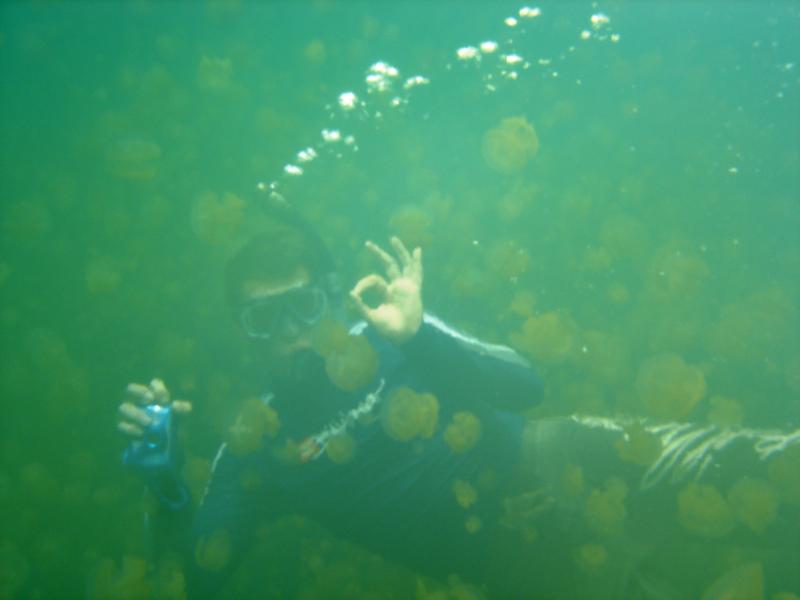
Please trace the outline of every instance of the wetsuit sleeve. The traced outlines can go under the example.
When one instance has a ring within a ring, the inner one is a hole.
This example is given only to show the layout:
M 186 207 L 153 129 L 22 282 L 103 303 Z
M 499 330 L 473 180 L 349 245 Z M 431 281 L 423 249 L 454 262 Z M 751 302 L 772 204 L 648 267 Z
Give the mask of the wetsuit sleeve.
M 211 479 L 197 511 L 187 555 L 187 597 L 215 597 L 227 582 L 253 544 L 256 526 L 262 519 L 277 516 L 279 512 L 276 503 L 272 502 L 266 485 L 255 480 L 251 474 L 265 472 L 269 468 L 263 462 L 261 452 L 242 458 L 231 455 L 224 443 L 214 460 Z
M 435 390 L 466 399 L 477 398 L 495 407 L 515 411 L 528 409 L 539 403 L 542 397 L 542 382 L 526 361 L 511 349 L 504 346 L 486 344 L 452 330 L 434 317 L 427 314 L 416 336 L 401 346 L 408 361 L 423 373 Z

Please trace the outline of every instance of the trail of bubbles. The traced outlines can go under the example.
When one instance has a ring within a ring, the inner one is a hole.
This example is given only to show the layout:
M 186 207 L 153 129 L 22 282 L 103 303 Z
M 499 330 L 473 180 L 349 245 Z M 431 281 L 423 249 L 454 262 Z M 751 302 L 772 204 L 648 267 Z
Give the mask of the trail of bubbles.
M 293 159 L 284 165 L 281 175 L 270 181 L 257 182 L 257 189 L 268 194 L 271 200 L 285 202 L 281 192 L 288 181 L 302 177 L 311 165 L 326 156 L 335 160 L 360 151 L 356 130 L 366 124 L 378 125 L 390 112 L 402 111 L 412 103 L 416 91 L 431 84 L 431 78 L 421 74 L 403 77 L 397 67 L 381 60 L 372 64 L 366 71 L 360 91 L 348 90 L 339 93 L 334 102 L 325 106 L 328 121 L 321 130 L 317 141 L 297 151 Z M 519 49 L 525 39 L 538 33 L 543 12 L 539 7 L 523 6 L 514 15 L 503 18 L 503 28 L 497 37 L 457 48 L 453 54 L 454 62 L 444 64 L 445 71 L 472 70 L 479 74 L 483 92 L 489 94 L 497 93 L 505 82 L 517 82 L 526 71 L 538 70 L 543 77 L 559 77 L 558 65 L 577 49 L 576 45 L 570 45 L 555 57 L 543 56 L 528 59 Z M 592 3 L 587 27 L 576 33 L 577 43 L 602 42 L 618 43 L 621 35 L 612 31 L 610 16 L 598 10 L 598 3 Z

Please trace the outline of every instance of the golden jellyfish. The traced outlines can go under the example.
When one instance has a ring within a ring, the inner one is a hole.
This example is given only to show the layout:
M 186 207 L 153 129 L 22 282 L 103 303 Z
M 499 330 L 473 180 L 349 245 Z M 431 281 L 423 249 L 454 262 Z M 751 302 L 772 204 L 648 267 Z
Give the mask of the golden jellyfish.
M 229 561 L 231 553 L 231 541 L 229 532 L 224 529 L 218 529 L 208 536 L 200 538 L 197 543 L 195 549 L 195 560 L 197 565 L 202 569 L 209 571 L 216 572 L 225 568 Z
M 478 493 L 474 486 L 464 480 L 457 479 L 453 482 L 452 489 L 457 502 L 461 507 L 466 509 L 472 506 L 478 499 Z
M 158 144 L 150 140 L 139 138 L 124 138 L 116 141 L 108 150 L 106 158 L 109 171 L 117 178 L 129 181 L 148 181 L 154 179 L 157 175 L 159 170 L 162 151 Z
M 391 228 L 395 233 L 404 243 L 408 248 L 421 247 L 425 247 L 430 244 L 433 238 L 432 231 L 433 220 L 429 213 L 417 206 L 411 205 L 405 205 L 395 210 L 392 214 L 389 222 Z
M 576 498 L 583 494 L 585 487 L 585 479 L 583 469 L 578 465 L 568 463 L 565 467 L 560 479 L 560 489 L 568 498 Z
M 578 548 L 575 555 L 576 562 L 583 572 L 590 574 L 595 574 L 602 570 L 608 562 L 608 551 L 602 544 L 587 543 Z
M 325 62 L 327 53 L 324 42 L 318 39 L 315 39 L 308 43 L 303 50 L 303 56 L 307 62 L 316 66 L 320 66 Z
M 350 462 L 354 457 L 356 449 L 356 443 L 353 437 L 346 433 L 341 433 L 330 438 L 327 443 L 325 450 L 328 457 L 334 464 L 344 464 Z
M 761 563 L 753 562 L 738 566 L 728 571 L 716 579 L 703 594 L 701 600 L 764 600 L 764 585 L 763 568 Z
M 677 497 L 678 509 L 678 520 L 683 527 L 690 532 L 705 538 L 719 538 L 724 536 L 732 530 L 735 524 L 735 518 L 733 512 L 725 499 L 713 485 L 692 482 L 679 492 Z
M 709 422 L 720 427 L 727 428 L 741 426 L 744 419 L 744 412 L 741 403 L 733 399 L 719 395 L 714 395 L 709 400 L 710 408 L 707 417 Z
M 519 533 L 526 542 L 530 543 L 538 539 L 538 531 L 537 524 L 540 518 L 554 508 L 556 499 L 543 489 L 537 489 L 503 499 L 503 509 L 504 513 L 500 520 L 500 525 Z
M 510 333 L 510 342 L 517 348 L 526 353 L 538 362 L 552 364 L 561 362 L 569 356 L 573 349 L 576 342 L 576 328 L 570 319 L 556 312 L 550 312 L 529 317 L 523 324 L 521 331 Z
M 232 84 L 232 77 L 233 65 L 231 59 L 203 56 L 198 64 L 196 76 L 198 87 L 213 92 L 220 92 L 230 89 Z
M 514 240 L 503 240 L 494 244 L 489 251 L 487 259 L 487 266 L 491 272 L 506 280 L 515 281 L 527 271 L 530 266 L 531 260 L 527 250 Z
M 636 422 L 629 425 L 624 428 L 622 437 L 614 443 L 619 457 L 622 461 L 642 466 L 648 466 L 652 464 L 661 453 L 662 445 L 660 438 L 654 434 L 647 431 L 641 423 Z
M 768 476 L 770 481 L 778 490 L 781 500 L 795 506 L 800 506 L 800 446 L 795 445 L 791 447 L 771 460 L 767 467 Z
M 431 438 L 437 426 L 439 405 L 436 397 L 431 394 L 420 394 L 407 387 L 394 389 L 385 402 L 381 420 L 385 432 L 392 438 L 398 441 L 405 442 L 417 438 Z
M 737 519 L 751 530 L 760 534 L 774 521 L 777 515 L 779 503 L 778 495 L 768 481 L 749 477 L 742 477 L 733 485 L 728 494 L 728 501 Z
M 258 398 L 251 398 L 245 401 L 234 423 L 229 427 L 227 436 L 228 448 L 233 455 L 243 456 L 256 451 L 261 448 L 265 436 L 274 437 L 281 425 L 276 411 Z
M 524 317 L 533 317 L 536 301 L 536 297 L 533 292 L 526 290 L 517 290 L 514 294 L 509 305 L 508 310 L 513 314 Z
M 94 259 L 87 265 L 85 273 L 85 279 L 87 291 L 91 294 L 104 294 L 113 292 L 119 287 L 122 277 L 119 266 L 114 259 L 107 257 L 99 257 Z
M 487 131 L 484 135 L 482 141 L 482 155 L 487 165 L 494 171 L 504 174 L 512 174 L 521 171 L 537 153 L 539 149 L 539 138 L 533 125 L 523 116 L 503 118 L 499 125 Z
M 48 209 L 43 203 L 27 201 L 20 201 L 3 206 L 2 223 L 2 230 L 5 237 L 17 242 L 35 242 L 41 239 L 50 231 L 52 218 Z
M 628 379 L 630 366 L 630 355 L 627 343 L 621 338 L 598 330 L 587 330 L 582 333 L 582 345 L 581 352 L 576 354 L 576 359 L 581 369 L 591 376 L 596 378 L 606 383 L 617 383 Z
M 196 236 L 206 243 L 214 245 L 221 245 L 231 242 L 244 225 L 246 204 L 243 200 L 234 194 L 228 192 L 221 197 L 211 191 L 202 193 L 195 198 L 191 207 L 191 225 Z
M 659 298 L 667 300 L 676 299 L 684 300 L 701 292 L 703 285 L 710 275 L 710 271 L 705 262 L 690 251 L 676 244 L 669 244 L 658 251 L 650 266 L 648 273 L 649 289 Z
M 379 365 L 379 359 L 377 353 L 363 335 L 350 335 L 346 328 L 343 324 L 330 320 L 325 320 L 315 328 L 312 339 L 312 348 L 325 359 L 325 367 L 328 377 L 335 386 L 345 391 L 354 391 L 367 385 L 373 381 Z
M 128 599 L 149 598 L 151 594 L 151 587 L 147 579 L 147 562 L 139 557 L 127 555 L 122 558 L 122 566 L 118 570 L 113 560 L 105 559 L 98 564 L 90 578 L 87 596 L 91 599 L 101 600 L 111 598 Z
M 463 453 L 473 448 L 477 443 L 481 436 L 481 422 L 473 413 L 466 411 L 459 411 L 453 415 L 451 422 L 447 426 L 443 434 L 444 439 L 447 444 L 454 453 Z
M 610 537 L 621 533 L 627 513 L 624 502 L 628 492 L 628 487 L 622 479 L 612 477 L 607 480 L 603 489 L 593 489 L 586 501 L 584 515 L 587 523 L 594 532 L 603 536 Z
M 482 521 L 478 516 L 472 515 L 467 518 L 465 522 L 465 528 L 468 533 L 472 534 L 476 533 L 482 529 Z
M 706 385 L 704 375 L 700 369 L 686 364 L 680 356 L 672 354 L 661 354 L 645 360 L 640 366 L 635 385 L 638 397 L 650 416 L 665 420 L 680 420 L 686 418 L 705 395 Z
M 379 359 L 377 353 L 369 343 L 366 337 L 359 335 L 357 336 L 348 336 L 346 343 L 336 352 L 325 357 L 325 369 L 329 378 L 334 385 L 342 390 L 350 392 L 360 389 L 373 381 L 379 365 Z

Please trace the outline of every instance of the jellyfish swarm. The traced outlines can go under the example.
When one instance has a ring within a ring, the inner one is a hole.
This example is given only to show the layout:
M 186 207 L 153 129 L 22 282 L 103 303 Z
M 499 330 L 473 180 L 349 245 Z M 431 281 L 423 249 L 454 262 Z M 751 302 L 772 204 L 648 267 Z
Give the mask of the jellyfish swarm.
M 539 140 L 535 128 L 522 116 L 503 118 L 499 125 L 487 131 L 484 135 L 482 141 L 482 155 L 487 165 L 494 171 L 504 174 L 512 174 L 521 171 L 537 153 L 539 148 Z

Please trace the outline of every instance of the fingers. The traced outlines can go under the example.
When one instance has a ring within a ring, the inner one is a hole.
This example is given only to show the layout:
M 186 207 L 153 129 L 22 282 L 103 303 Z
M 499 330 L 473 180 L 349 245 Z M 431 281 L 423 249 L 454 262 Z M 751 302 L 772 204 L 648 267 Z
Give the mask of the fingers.
M 124 421 L 120 421 L 117 426 L 118 430 L 124 434 L 129 436 L 136 437 L 141 437 L 144 432 L 142 428 L 131 423 Z
M 172 403 L 173 412 L 181 414 L 189 414 L 192 410 L 192 403 L 188 401 L 184 400 L 174 400 Z
M 390 242 L 395 251 L 399 257 L 404 270 L 411 266 L 412 262 L 411 256 L 402 241 L 396 236 L 390 237 Z
M 359 311 L 365 319 L 370 320 L 374 310 L 366 304 L 362 297 L 363 293 L 369 289 L 373 288 L 378 289 L 381 294 L 387 296 L 389 285 L 383 278 L 375 274 L 371 274 L 361 279 L 356 285 L 350 293 L 350 295 Z
M 421 286 L 423 279 L 422 252 L 422 248 L 418 247 L 413 250 L 410 271 L 410 276 L 415 280 L 417 284 Z
M 145 428 L 152 424 L 152 420 L 145 411 L 145 410 L 130 403 L 125 402 L 119 406 L 118 411 L 121 417 L 132 424 Z
M 389 285 L 384 278 L 376 274 L 370 274 L 361 279 L 355 286 L 351 292 L 351 295 L 355 295 L 360 300 L 364 292 L 372 288 L 376 288 L 381 294 L 385 295 L 388 293 Z
M 169 404 L 170 398 L 169 393 L 162 379 L 154 378 L 150 384 L 150 389 L 156 403 L 163 405 Z
M 401 270 L 395 258 L 393 257 L 371 241 L 366 241 L 365 246 L 377 256 L 383 263 L 387 274 L 390 279 L 395 279 L 401 276 Z
M 136 383 L 130 383 L 126 389 L 126 393 L 137 401 L 140 405 L 146 405 L 151 403 L 155 400 L 149 387 L 145 385 Z

